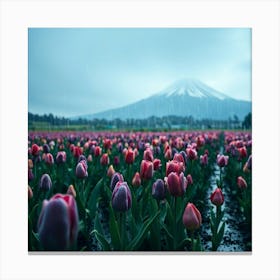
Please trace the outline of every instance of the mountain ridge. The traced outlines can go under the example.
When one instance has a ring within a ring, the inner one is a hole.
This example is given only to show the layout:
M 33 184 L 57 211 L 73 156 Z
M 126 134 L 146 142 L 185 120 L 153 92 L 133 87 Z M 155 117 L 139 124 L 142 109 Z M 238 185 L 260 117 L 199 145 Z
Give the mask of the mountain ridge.
M 73 118 L 73 119 L 82 118 L 91 119 L 96 118 L 112 120 L 116 118 L 125 119 L 143 119 L 152 116 L 161 117 L 169 115 L 188 116 L 192 116 L 198 119 L 208 118 L 211 119 L 227 119 L 235 115 L 242 119 L 251 111 L 251 102 L 232 98 L 223 93 L 220 92 L 200 81 L 196 79 L 182 79 L 176 81 L 166 88 L 146 98 L 124 106 L 113 109 L 106 110 L 98 113 L 84 115 Z

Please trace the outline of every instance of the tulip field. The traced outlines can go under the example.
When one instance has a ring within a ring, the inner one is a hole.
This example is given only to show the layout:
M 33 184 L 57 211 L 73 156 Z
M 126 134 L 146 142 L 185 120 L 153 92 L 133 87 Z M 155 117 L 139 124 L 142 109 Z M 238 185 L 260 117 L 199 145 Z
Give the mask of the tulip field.
M 252 250 L 251 238 L 252 194 L 252 158 L 251 151 L 252 143 L 251 132 L 241 131 L 176 131 L 166 132 L 29 132 L 28 143 L 28 251 L 85 251 L 89 252 L 102 251 L 165 251 L 236 252 Z

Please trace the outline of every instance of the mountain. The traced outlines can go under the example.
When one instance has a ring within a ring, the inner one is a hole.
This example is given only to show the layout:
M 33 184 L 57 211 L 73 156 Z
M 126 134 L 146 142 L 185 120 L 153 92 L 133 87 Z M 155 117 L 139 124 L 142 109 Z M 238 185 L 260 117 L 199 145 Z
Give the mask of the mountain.
M 89 119 L 98 118 L 104 118 L 110 120 L 117 118 L 124 119 L 132 118 L 137 119 L 143 119 L 152 116 L 160 117 L 169 115 L 188 116 L 192 116 L 196 119 L 201 119 L 206 118 L 218 120 L 225 120 L 236 115 L 239 119 L 243 119 L 251 110 L 251 102 L 234 99 L 212 88 L 198 80 L 192 79 L 186 79 L 177 81 L 165 89 L 145 99 L 139 101 L 132 104 L 90 115 L 80 116 L 83 118 Z

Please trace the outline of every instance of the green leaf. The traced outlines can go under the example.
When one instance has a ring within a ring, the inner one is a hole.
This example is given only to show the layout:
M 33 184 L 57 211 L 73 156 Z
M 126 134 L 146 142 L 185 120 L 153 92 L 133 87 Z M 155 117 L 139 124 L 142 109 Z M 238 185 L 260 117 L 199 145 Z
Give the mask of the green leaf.
M 223 222 L 222 225 L 219 230 L 217 234 L 217 242 L 219 245 L 222 240 L 224 235 L 225 226 L 225 222 Z
M 160 220 L 160 224 L 161 226 L 164 230 L 168 236 L 169 238 L 173 240 L 173 236 L 170 232 L 165 224 L 161 221 Z
M 92 234 L 94 234 L 96 238 L 102 247 L 104 251 L 111 251 L 111 248 L 109 243 L 102 234 L 100 234 L 97 230 L 93 230 Z
M 40 204 L 36 204 L 32 209 L 29 215 L 29 218 L 32 223 L 33 226 L 34 219 L 37 213 L 37 212 L 39 205 Z
M 191 238 L 186 237 L 188 238 L 183 239 L 177 247 L 177 250 L 183 250 L 185 246 L 189 243 L 190 245 L 191 241 Z
M 112 242 L 114 250 L 120 250 L 121 246 L 121 241 L 119 228 L 117 222 L 115 218 L 115 215 L 110 201 L 109 208 L 109 214 L 110 216 L 109 221 L 109 225 L 111 237 Z
M 194 244 L 195 242 L 194 247 L 194 251 L 202 251 L 201 242 L 199 234 L 198 237 L 195 241 Z
M 96 213 L 97 203 L 100 196 L 101 186 L 102 188 L 103 179 L 101 178 L 93 189 L 88 200 L 87 208 L 89 209 L 90 213 L 90 217 L 92 218 L 94 217 Z
M 138 234 L 137 235 L 132 241 L 127 248 L 128 251 L 136 250 L 139 248 L 143 241 L 151 226 L 154 220 L 159 216 L 160 212 L 159 210 L 155 215 L 151 217 L 143 223 L 143 224 L 140 229 Z
M 128 219 L 131 231 L 132 239 L 136 236 L 138 232 L 138 228 L 137 226 L 134 218 L 131 211 L 128 211 Z
M 98 213 L 95 217 L 94 224 L 94 229 L 98 231 L 100 234 L 104 235 L 104 232 L 102 226 L 100 222 L 99 216 Z

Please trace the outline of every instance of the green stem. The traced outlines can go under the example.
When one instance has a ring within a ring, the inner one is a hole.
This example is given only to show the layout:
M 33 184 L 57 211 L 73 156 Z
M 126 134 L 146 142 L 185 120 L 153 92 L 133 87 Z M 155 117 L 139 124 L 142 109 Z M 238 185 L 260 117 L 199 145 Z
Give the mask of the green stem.
M 173 238 L 173 244 L 174 250 L 176 250 L 177 244 L 177 224 L 176 220 L 177 222 L 176 211 L 176 205 L 177 197 L 174 197 L 174 223 Z
M 192 246 L 192 251 L 194 251 L 195 247 L 194 249 L 195 245 L 194 247 L 194 230 L 191 230 L 191 246 L 192 244 L 191 248 Z

